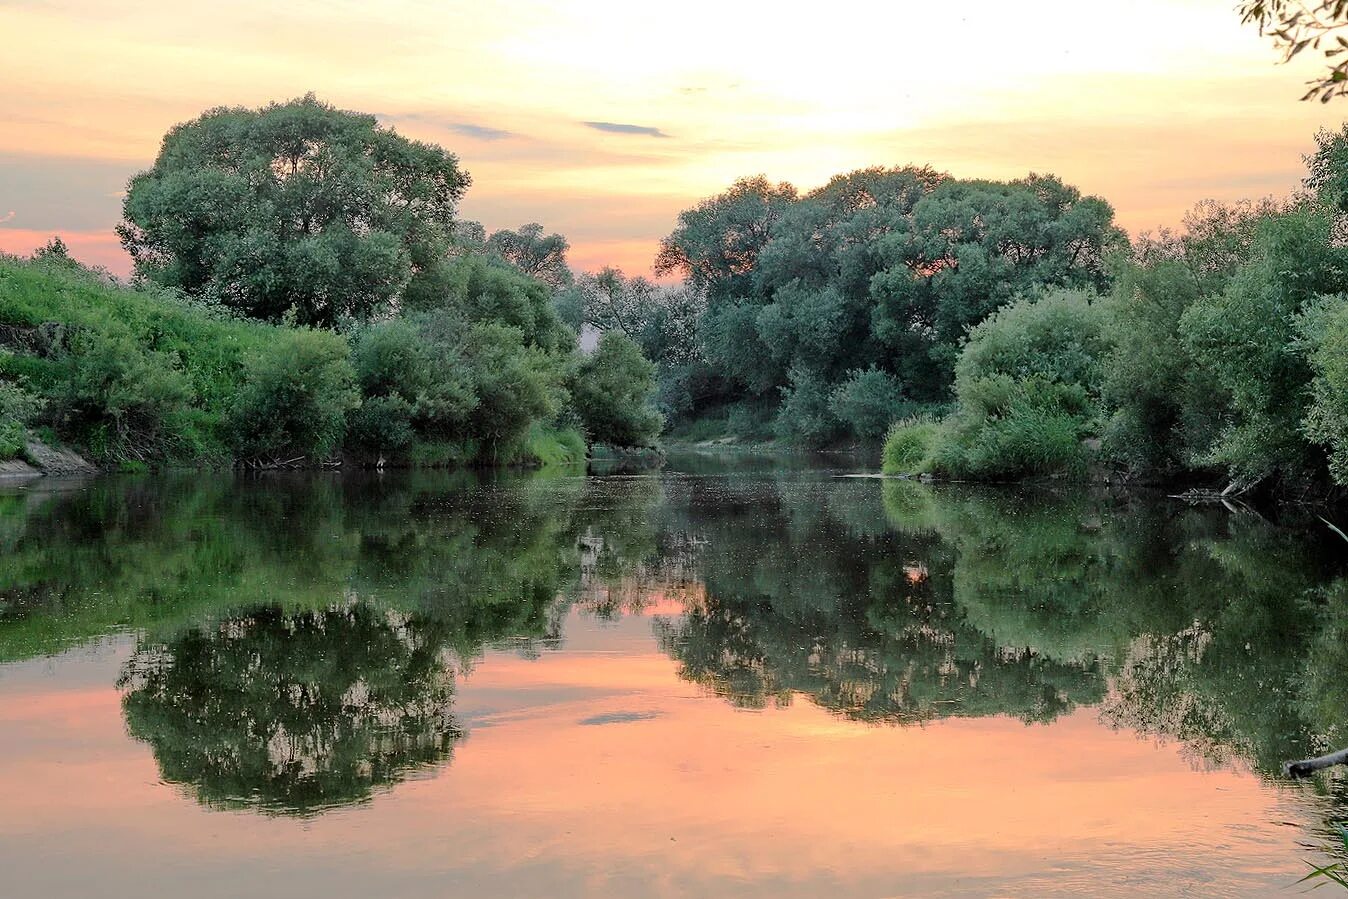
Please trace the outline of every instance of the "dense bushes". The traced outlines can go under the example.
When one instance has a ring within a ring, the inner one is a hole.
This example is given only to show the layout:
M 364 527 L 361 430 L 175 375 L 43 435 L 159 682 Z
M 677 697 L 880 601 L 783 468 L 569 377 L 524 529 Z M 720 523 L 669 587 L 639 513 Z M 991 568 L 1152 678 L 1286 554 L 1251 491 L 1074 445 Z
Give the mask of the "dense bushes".
M 532 423 L 552 421 L 566 401 L 564 379 L 570 356 L 526 344 L 523 330 L 495 321 L 470 321 L 458 311 L 442 310 L 416 313 L 370 326 L 358 333 L 354 354 L 357 376 L 366 403 L 353 419 L 353 440 L 365 449 L 394 454 L 416 442 L 443 444 L 451 455 L 466 460 L 509 462 L 520 456 Z
M 34 398 L 28 405 L 27 425 L 52 427 L 61 439 L 74 443 L 102 461 L 182 461 L 222 463 L 233 456 L 233 444 L 223 422 L 232 407 L 245 357 L 262 351 L 279 331 L 275 327 L 233 319 L 208 306 L 189 303 L 171 292 L 123 289 L 75 265 L 0 259 L 0 331 L 5 345 L 0 353 L 0 381 L 21 387 Z
M 983 479 L 1083 472 L 1099 436 L 1102 458 L 1126 476 L 1142 480 L 1211 479 L 1242 493 L 1255 487 L 1304 495 L 1348 485 L 1348 269 L 1337 170 L 1347 158 L 1348 131 L 1321 133 L 1304 194 L 1289 203 L 1202 204 L 1187 219 L 1183 233 L 1141 237 L 1129 257 L 1116 260 L 1114 289 L 1098 299 L 1063 293 L 1013 303 L 972 329 L 956 364 L 957 408 L 934 433 L 910 422 L 892 429 L 886 453 L 886 468 Z
M 649 404 L 654 388 L 655 366 L 644 358 L 636 344 L 620 333 L 608 332 L 602 336 L 594 352 L 580 364 L 572 389 L 575 409 L 587 433 L 593 442 L 626 447 L 650 446 L 659 434 L 663 423 L 660 414 Z
M 0 381 L 0 461 L 5 461 L 21 455 L 24 450 L 26 426 L 32 420 L 39 408 L 39 399 L 16 384 Z
M 283 331 L 264 352 L 247 361 L 245 382 L 229 415 L 230 430 L 241 457 L 292 461 L 299 457 L 326 458 L 338 446 L 345 432 L 347 413 L 359 405 L 359 396 L 353 386 L 353 371 L 346 342 L 340 335 L 323 331 L 302 329 Z
M 910 424 L 893 429 L 885 450 L 886 468 L 897 473 L 928 471 L 958 478 L 1001 479 L 1085 469 L 1089 454 L 1082 441 L 1098 431 L 1101 410 L 1099 393 L 1102 363 L 1109 349 L 1101 308 L 1083 291 L 1060 291 L 1021 300 L 999 310 L 972 331 L 956 367 L 957 410 L 935 430 L 924 424 Z M 919 447 L 926 447 L 925 457 L 915 460 Z
M 357 460 L 442 464 L 582 461 L 584 442 L 567 423 L 574 415 L 568 393 L 594 375 L 633 404 L 604 439 L 648 444 L 659 432 L 659 418 L 648 406 L 651 378 L 639 351 L 615 365 L 580 365 L 566 331 L 553 317 L 546 293 L 529 297 L 540 305 L 514 307 L 548 349 L 528 341 L 526 331 L 483 312 L 482 292 L 447 296 L 442 307 L 356 328 L 350 339 L 336 332 L 248 322 L 168 292 L 122 287 L 75 265 L 0 260 L 0 459 L 20 455 L 27 431 L 43 427 L 104 463 L 225 464 L 235 461 L 321 461 L 352 453 Z
M 1323 300 L 1304 317 L 1301 325 L 1314 378 L 1312 384 L 1310 407 L 1305 420 L 1306 437 L 1329 448 L 1329 471 L 1339 484 L 1348 484 L 1348 299 L 1342 294 Z
M 915 418 L 895 422 L 887 433 L 882 452 L 882 469 L 885 474 L 904 475 L 922 472 L 929 458 L 939 432 L 937 423 L 924 419 Z

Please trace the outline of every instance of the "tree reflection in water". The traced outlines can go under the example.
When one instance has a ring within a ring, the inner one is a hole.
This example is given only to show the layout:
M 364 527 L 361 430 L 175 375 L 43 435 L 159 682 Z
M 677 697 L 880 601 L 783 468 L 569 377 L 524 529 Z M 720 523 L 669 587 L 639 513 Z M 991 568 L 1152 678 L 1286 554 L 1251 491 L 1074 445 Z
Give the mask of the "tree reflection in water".
M 463 733 L 453 717 L 454 675 L 434 634 L 410 616 L 356 602 L 323 611 L 288 611 L 269 605 L 233 615 L 217 625 L 190 629 L 163 642 L 144 643 L 128 663 L 120 680 L 125 718 L 131 735 L 151 745 L 165 781 L 189 785 L 197 800 L 217 808 L 253 808 L 268 813 L 309 815 L 334 807 L 368 800 L 376 789 L 398 783 L 415 772 L 446 761 Z
M 567 615 L 652 615 L 658 645 L 676 661 L 680 675 L 739 707 L 763 709 L 805 699 L 850 720 L 899 725 L 945 718 L 1009 715 L 1034 724 L 1088 706 L 1115 727 L 1179 742 L 1197 765 L 1246 764 L 1275 777 L 1282 762 L 1348 744 L 1348 592 L 1341 541 L 1248 515 L 1105 494 L 995 491 L 830 478 L 809 472 L 754 469 L 727 474 L 593 479 L 448 475 L 99 483 L 78 492 L 0 502 L 0 661 L 38 656 L 125 627 L 142 635 L 121 681 L 127 728 L 152 748 L 166 780 L 186 785 L 204 804 L 301 815 L 368 799 L 381 788 L 444 764 L 464 734 L 452 715 L 456 688 L 489 647 L 533 656 L 560 646 Z M 1341 790 L 1342 775 L 1327 772 L 1316 783 L 1329 794 Z

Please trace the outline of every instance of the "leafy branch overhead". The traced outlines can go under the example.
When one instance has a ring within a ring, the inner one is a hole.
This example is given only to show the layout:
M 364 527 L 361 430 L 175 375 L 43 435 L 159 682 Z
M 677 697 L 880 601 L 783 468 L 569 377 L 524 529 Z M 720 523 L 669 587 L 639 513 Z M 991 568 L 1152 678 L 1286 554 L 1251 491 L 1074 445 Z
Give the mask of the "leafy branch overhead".
M 1348 92 L 1348 38 L 1337 32 L 1348 26 L 1348 0 L 1320 0 L 1310 3 L 1293 0 L 1245 0 L 1239 8 L 1243 23 L 1255 23 L 1262 34 L 1273 36 L 1275 45 L 1283 54 L 1286 63 L 1306 50 L 1321 51 L 1329 64 L 1328 70 L 1319 77 L 1308 82 L 1310 88 L 1301 99 L 1318 98 L 1322 103 Z

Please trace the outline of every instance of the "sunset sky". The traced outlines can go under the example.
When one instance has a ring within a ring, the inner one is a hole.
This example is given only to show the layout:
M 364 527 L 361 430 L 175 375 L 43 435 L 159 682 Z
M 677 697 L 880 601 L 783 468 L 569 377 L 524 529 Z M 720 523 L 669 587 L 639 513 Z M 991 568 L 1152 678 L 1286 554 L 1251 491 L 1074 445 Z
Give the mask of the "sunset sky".
M 959 176 L 1007 178 L 1048 171 L 1113 202 L 1122 225 L 1134 232 L 1176 222 L 1195 201 L 1288 193 L 1297 183 L 1316 129 L 1343 123 L 1348 102 L 1301 103 L 1302 83 L 1323 64 L 1317 57 L 1279 66 L 1273 46 L 1239 21 L 1233 0 L 961 2 L 763 3 L 691 0 L 673 6 L 604 0 L 568 3 L 416 0 L 198 3 L 187 0 L 0 0 L 0 250 L 25 253 L 59 232 L 80 258 L 123 272 L 128 265 L 113 235 L 126 179 L 151 164 L 164 130 L 217 104 L 255 106 L 312 92 L 337 106 L 371 112 L 404 134 L 442 144 L 457 153 L 475 181 L 462 210 L 491 229 L 538 221 L 571 239 L 573 267 L 592 270 L 608 263 L 643 273 L 679 210 L 746 175 L 760 173 L 810 189 L 835 173 L 869 165 L 928 164 Z

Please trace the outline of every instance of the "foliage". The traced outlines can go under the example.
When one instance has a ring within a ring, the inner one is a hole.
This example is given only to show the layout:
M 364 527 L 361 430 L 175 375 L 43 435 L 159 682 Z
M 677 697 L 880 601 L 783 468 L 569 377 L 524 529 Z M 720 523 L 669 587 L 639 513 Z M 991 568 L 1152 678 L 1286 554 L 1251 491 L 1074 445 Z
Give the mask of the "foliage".
M 910 475 L 922 472 L 933 450 L 938 432 L 938 424 L 929 420 L 914 418 L 894 422 L 889 429 L 882 449 L 882 471 L 889 475 Z
M 1284 61 L 1289 61 L 1308 48 L 1318 50 L 1323 46 L 1323 54 L 1330 66 L 1328 72 L 1308 82 L 1310 89 L 1303 95 L 1302 100 L 1318 97 L 1322 103 L 1348 92 L 1348 60 L 1334 62 L 1348 47 L 1348 41 L 1334 33 L 1348 25 L 1348 2 L 1341 0 L 1242 0 L 1238 7 L 1242 22 L 1256 24 L 1262 34 L 1272 35 L 1276 47 L 1283 53 Z
M 747 294 L 758 257 L 770 239 L 773 226 L 785 210 L 797 197 L 796 189 L 788 183 L 772 184 L 763 176 L 739 179 L 725 192 L 680 213 L 676 229 L 663 240 L 655 263 L 656 275 L 679 272 L 695 289 L 709 291 L 717 300 Z
M 565 259 L 569 245 L 564 236 L 555 233 L 544 236 L 542 224 L 530 223 L 522 226 L 516 231 L 505 229 L 492 233 L 485 242 L 485 250 L 499 256 L 524 274 L 540 281 L 556 291 L 567 286 L 574 280 Z
M 500 323 L 474 323 L 451 311 L 422 312 L 369 326 L 358 334 L 354 354 L 356 378 L 369 409 L 353 417 L 352 444 L 363 449 L 398 452 L 409 448 L 414 441 L 453 444 L 463 449 L 464 461 L 511 462 L 532 424 L 556 414 L 563 400 L 563 360 L 536 347 L 526 346 L 520 330 Z
M 789 374 L 790 386 L 781 388 L 783 399 L 774 425 L 777 437 L 788 443 L 815 448 L 827 446 L 839 437 L 842 427 L 833 410 L 833 396 L 828 384 L 807 368 L 795 368 Z
M 619 332 L 609 331 L 602 336 L 595 350 L 580 364 L 572 389 L 574 406 L 591 441 L 621 447 L 649 446 L 659 434 L 663 423 L 660 414 L 650 405 L 655 390 L 654 365 L 643 357 L 637 344 Z
M 1105 256 L 1124 243 L 1109 206 L 1049 176 L 1033 175 L 1015 182 L 961 181 L 927 168 L 869 168 L 839 176 L 805 196 L 760 178 L 738 181 L 730 190 L 683 213 L 677 228 L 663 243 L 656 271 L 682 273 L 690 287 L 706 295 L 706 308 L 696 321 L 701 357 L 688 369 L 661 368 L 674 413 L 686 416 L 743 400 L 781 402 L 782 433 L 815 442 L 842 437 L 878 439 L 892 420 L 914 409 L 895 405 L 900 395 L 917 406 L 948 402 L 958 345 L 969 328 L 1023 292 L 1054 286 L 1101 289 L 1109 283 Z M 802 430 L 804 393 L 787 409 L 799 381 L 834 396 L 840 404 Z M 859 405 L 854 391 L 863 387 L 868 399 Z M 877 373 L 856 384 L 857 371 Z M 894 405 L 886 421 L 880 408 Z
M 0 462 L 22 455 L 25 447 L 27 427 L 34 419 L 41 406 L 40 400 L 18 384 L 0 380 Z
M 1088 458 L 1081 440 L 1095 434 L 1099 424 L 1102 362 L 1109 349 L 1100 307 L 1083 291 L 1059 291 L 1012 303 L 973 329 L 957 364 L 956 390 L 959 406 L 944 426 L 931 458 L 936 471 L 958 477 L 999 479 L 1082 471 Z
M 900 419 L 907 408 L 900 383 L 894 375 L 873 366 L 871 368 L 854 370 L 835 388 L 830 397 L 830 405 L 837 418 L 856 436 L 869 441 L 879 441 L 887 432 L 891 423 Z
M 284 331 L 265 351 L 247 361 L 245 386 L 241 390 L 231 411 L 230 424 L 241 457 L 286 460 L 301 457 L 322 460 L 337 447 L 345 431 L 347 414 L 359 405 L 359 395 L 353 387 L 354 373 L 345 339 L 331 332 L 301 329 Z
M 378 125 L 374 116 L 338 110 L 310 96 L 260 109 L 218 108 L 169 131 L 153 167 L 131 179 L 119 233 L 139 275 L 156 283 L 210 298 L 251 317 L 278 322 L 293 307 L 299 324 L 329 326 L 384 310 L 434 272 L 449 242 L 456 205 L 470 182 L 454 155 L 439 147 L 410 140 Z
M 1154 257 L 1145 261 L 1123 264 L 1112 294 L 1103 300 L 1106 333 L 1113 347 L 1103 360 L 1101 392 L 1111 416 L 1105 428 L 1105 442 L 1110 455 L 1134 471 L 1152 478 L 1171 478 L 1188 469 L 1222 424 L 1217 416 L 1220 404 L 1213 401 L 1221 392 L 1201 370 L 1178 334 L 1181 317 L 1202 295 L 1198 283 L 1182 260 Z
M 576 336 L 558 319 L 549 288 L 540 281 L 522 274 L 510 265 L 490 256 L 471 254 L 458 257 L 440 266 L 433 282 L 428 279 L 414 295 L 410 290 L 405 307 L 407 313 L 442 312 L 470 322 L 496 323 L 516 329 L 525 344 L 550 352 L 571 350 Z
M 1311 371 L 1297 341 L 1297 318 L 1317 296 L 1338 291 L 1348 273 L 1348 251 L 1332 240 L 1333 221 L 1322 207 L 1307 204 L 1261 223 L 1249 263 L 1239 271 L 1223 294 L 1203 297 L 1186 309 L 1180 321 L 1180 335 L 1188 351 L 1225 396 L 1224 423 L 1201 459 L 1227 468 L 1234 478 L 1249 484 L 1271 475 L 1296 482 L 1312 478 L 1318 463 L 1305 441 L 1301 425 L 1308 410 Z
M 583 465 L 586 459 L 586 437 L 579 431 L 572 428 L 551 428 L 535 424 L 530 429 L 523 452 L 524 461 L 544 466 L 564 466 Z
M 1310 405 L 1305 418 L 1305 434 L 1311 440 L 1329 448 L 1329 473 L 1340 485 L 1348 485 L 1348 298 L 1340 295 L 1321 301 L 1304 316 L 1300 324 L 1305 340 L 1313 376 Z
M 54 428 L 57 436 L 106 460 L 219 461 L 229 456 L 229 441 L 221 425 L 233 401 L 243 355 L 260 351 L 279 330 L 268 326 L 229 319 L 210 307 L 187 304 L 171 293 L 114 286 L 78 266 L 0 261 L 0 326 L 9 354 L 0 354 L 0 374 L 21 377 L 43 408 L 31 423 Z
M 48 415 L 59 431 L 90 450 L 97 458 L 105 460 L 158 460 L 190 454 L 190 448 L 181 445 L 182 435 L 190 429 L 189 388 L 167 353 L 145 349 L 126 335 L 107 335 L 77 330 L 68 337 L 63 348 L 53 359 L 52 373 L 55 381 L 48 395 Z

